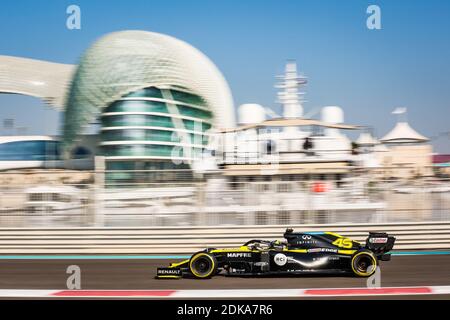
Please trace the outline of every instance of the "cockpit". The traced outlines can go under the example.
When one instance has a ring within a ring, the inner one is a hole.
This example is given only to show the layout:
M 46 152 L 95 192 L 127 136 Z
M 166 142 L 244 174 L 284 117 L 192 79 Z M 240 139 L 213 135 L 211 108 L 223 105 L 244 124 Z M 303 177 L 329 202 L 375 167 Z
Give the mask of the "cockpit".
M 242 246 L 249 248 L 247 249 L 253 250 L 266 251 L 275 249 L 282 250 L 288 245 L 284 242 L 277 240 L 271 241 L 254 239 L 247 242 Z

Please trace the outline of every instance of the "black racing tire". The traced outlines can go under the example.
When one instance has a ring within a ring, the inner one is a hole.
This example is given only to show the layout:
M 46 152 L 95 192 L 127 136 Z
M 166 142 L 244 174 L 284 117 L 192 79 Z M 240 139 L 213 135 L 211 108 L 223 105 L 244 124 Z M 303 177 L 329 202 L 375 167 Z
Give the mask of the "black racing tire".
M 216 274 L 218 266 L 217 259 L 211 254 L 207 252 L 201 252 L 194 254 L 191 258 L 189 262 L 189 269 L 191 273 L 195 278 L 202 279 L 206 279 L 210 278 Z
M 373 252 L 369 250 L 364 249 L 356 252 L 353 256 L 351 260 L 351 267 L 353 272 L 356 276 L 363 277 L 369 277 L 375 273 L 378 266 L 378 261 L 377 257 L 373 253 Z

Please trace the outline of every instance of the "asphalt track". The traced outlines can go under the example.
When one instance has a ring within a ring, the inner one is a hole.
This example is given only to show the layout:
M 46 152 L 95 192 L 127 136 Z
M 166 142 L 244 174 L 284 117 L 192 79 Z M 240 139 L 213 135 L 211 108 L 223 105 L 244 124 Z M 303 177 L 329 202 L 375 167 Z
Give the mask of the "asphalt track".
M 7 259 L 3 257 L 0 261 L 0 289 L 67 289 L 66 282 L 69 276 L 66 272 L 68 266 L 73 265 L 79 266 L 81 270 L 81 283 L 82 289 L 103 289 L 107 290 L 142 289 L 284 289 L 311 288 L 341 288 L 366 287 L 366 279 L 343 276 L 330 276 L 274 277 L 250 278 L 217 276 L 209 280 L 182 279 L 178 280 L 158 280 L 154 278 L 157 266 L 165 266 L 173 260 L 149 259 L 63 259 L 59 260 L 55 259 Z M 390 262 L 382 262 L 381 269 L 381 286 L 386 287 L 423 286 L 441 286 L 450 285 L 450 255 L 419 255 L 417 256 L 394 256 Z M 447 294 L 441 298 L 450 298 Z

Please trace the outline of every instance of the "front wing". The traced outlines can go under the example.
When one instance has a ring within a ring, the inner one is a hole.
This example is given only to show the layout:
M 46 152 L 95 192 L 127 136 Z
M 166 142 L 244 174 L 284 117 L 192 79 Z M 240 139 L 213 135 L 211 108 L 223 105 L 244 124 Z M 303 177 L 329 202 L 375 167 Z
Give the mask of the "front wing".
M 184 261 L 177 263 L 172 263 L 167 267 L 161 267 L 157 268 L 157 273 L 155 278 L 160 279 L 179 279 L 183 277 L 185 275 L 189 273 L 188 268 L 189 260 L 184 260 Z

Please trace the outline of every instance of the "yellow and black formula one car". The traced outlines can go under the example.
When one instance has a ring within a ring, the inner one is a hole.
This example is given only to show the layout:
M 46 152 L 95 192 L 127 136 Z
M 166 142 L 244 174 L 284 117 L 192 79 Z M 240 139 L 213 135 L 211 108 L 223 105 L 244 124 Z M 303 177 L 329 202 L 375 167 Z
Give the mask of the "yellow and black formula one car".
M 156 278 L 172 278 L 191 277 L 201 279 L 210 278 L 218 273 L 230 276 L 251 276 L 272 275 L 331 274 L 346 273 L 361 277 L 367 277 L 372 275 L 381 261 L 389 261 L 392 256 L 388 253 L 394 246 L 395 238 L 385 233 L 370 233 L 365 245 L 331 232 L 295 232 L 291 229 L 287 229 L 284 235 L 285 242 L 275 241 L 253 240 L 249 241 L 239 248 L 225 249 L 209 249 L 193 254 L 190 259 L 177 263 L 173 263 L 167 268 L 158 268 Z

